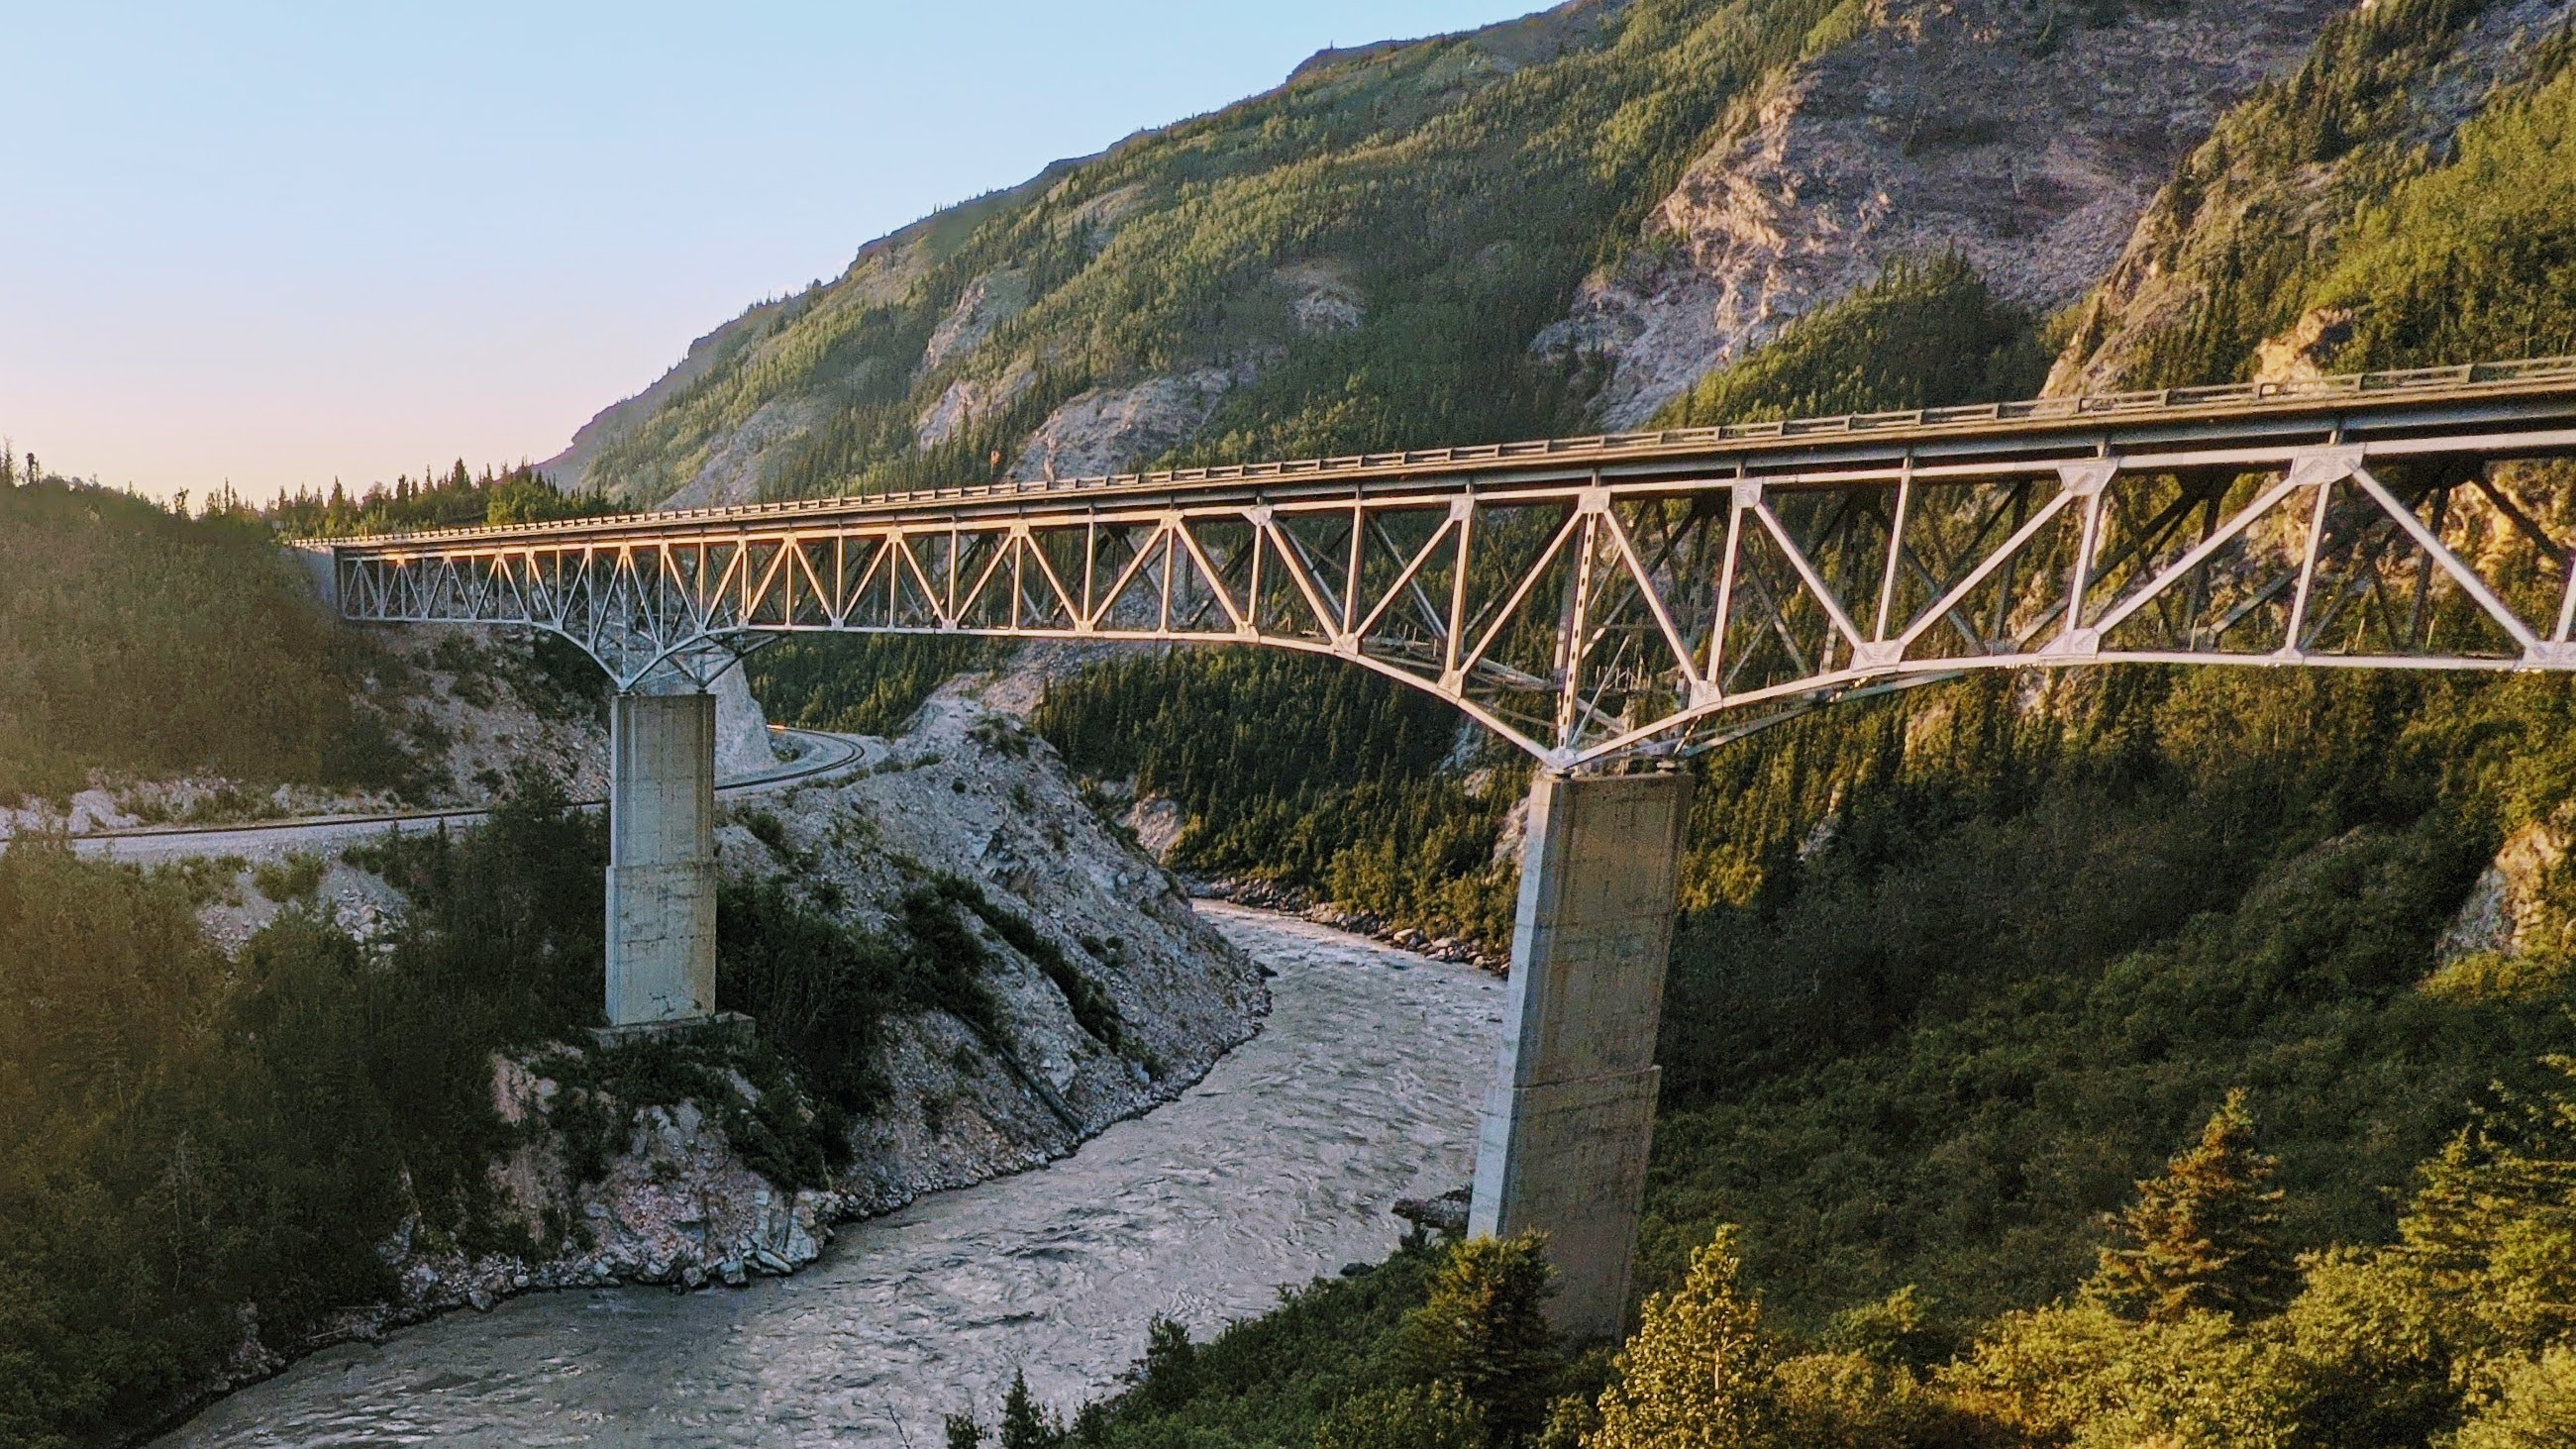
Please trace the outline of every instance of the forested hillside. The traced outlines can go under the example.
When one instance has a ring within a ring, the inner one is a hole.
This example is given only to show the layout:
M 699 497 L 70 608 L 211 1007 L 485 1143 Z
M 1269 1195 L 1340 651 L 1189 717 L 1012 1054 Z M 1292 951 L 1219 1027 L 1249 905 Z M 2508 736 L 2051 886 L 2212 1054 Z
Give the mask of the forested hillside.
M 1299 455 L 1547 432 L 1572 422 L 1566 370 L 1529 352 L 1530 338 L 1565 309 L 1575 286 L 1767 73 L 1844 34 L 1857 11 L 1834 0 L 1639 0 L 1627 5 L 1580 3 L 1463 37 L 1377 51 L 1316 66 L 1276 92 L 1126 143 L 967 228 L 932 228 L 903 246 L 871 251 L 840 281 L 785 302 L 652 414 L 598 447 L 587 474 L 637 501 L 814 493 L 995 476 L 1102 471 L 1159 455 Z
M 1160 1338 L 1137 1392 L 1089 1415 L 1083 1442 L 1387 1442 L 1366 1423 L 1404 1423 L 1402 1442 L 1908 1444 L 2472 1446 L 2562 1444 L 2576 1433 L 2570 1095 L 2554 1061 L 2576 1049 L 2564 854 L 2576 832 L 2576 700 L 2563 681 L 2137 670 L 1960 683 L 1812 715 L 1704 758 L 1668 1003 L 1643 1286 L 1669 1292 L 1621 1359 L 1567 1364 L 1547 1414 L 1487 1372 L 1529 1290 L 1495 1263 L 1400 1259 L 1381 1286 L 1323 1286 L 1269 1320 L 1188 1352 Z M 2183 165 L 2094 299 L 2053 325 L 1997 305 L 1954 258 L 1908 264 L 1701 384 L 1666 416 L 1698 422 L 1991 397 L 2058 346 L 2057 386 L 2155 386 L 2538 353 L 2575 347 L 2576 165 L 2565 5 L 2386 0 L 2335 21 L 2304 68 L 2234 111 Z M 1185 857 L 1282 800 L 1332 798 L 1292 770 L 1184 742 L 1223 740 L 1246 709 L 1285 703 L 1231 661 L 1194 672 L 1227 690 L 1163 714 L 1128 693 L 1153 676 L 1139 665 L 1059 688 L 1040 716 L 1086 768 L 1150 775 L 1194 811 Z M 2576 541 L 2576 473 L 2516 464 L 2488 481 L 2562 541 Z M 1293 808 L 1235 868 L 1328 882 Z M 1446 1359 L 1426 1349 L 1448 1272 L 1494 1334 Z M 1430 801 L 1462 772 L 1444 763 L 1387 785 Z M 1142 736 L 1099 742 L 1112 719 Z
M 395 740 L 399 720 L 385 708 L 402 694 L 407 670 L 383 650 L 324 616 L 306 583 L 277 550 L 270 526 L 245 509 L 218 509 L 195 519 L 126 494 L 50 477 L 0 490 L 0 571 L 11 583 L 0 595 L 0 806 L 30 794 L 61 796 L 86 787 L 93 768 L 136 777 L 202 772 L 265 787 L 290 782 L 359 789 L 403 789 L 419 768 Z
M 509 1148 L 509 1130 L 490 1112 L 490 1052 L 586 1024 L 595 1016 L 605 840 L 596 821 L 565 816 L 542 783 L 464 845 L 420 839 L 388 863 L 415 892 L 416 913 L 389 950 L 372 954 L 332 924 L 309 879 L 262 876 L 288 909 L 231 959 L 202 932 L 196 912 L 233 890 L 240 863 L 190 862 L 151 871 L 81 860 L 59 843 L 19 842 L 0 855 L 0 1061 L 0 1282 L 0 1441 L 38 1445 L 113 1442 L 184 1406 L 261 1343 L 290 1344 L 340 1309 L 398 1296 L 381 1247 L 415 1210 L 428 1228 L 478 1252 L 524 1240 L 525 1227 L 499 1220 L 488 1161 Z

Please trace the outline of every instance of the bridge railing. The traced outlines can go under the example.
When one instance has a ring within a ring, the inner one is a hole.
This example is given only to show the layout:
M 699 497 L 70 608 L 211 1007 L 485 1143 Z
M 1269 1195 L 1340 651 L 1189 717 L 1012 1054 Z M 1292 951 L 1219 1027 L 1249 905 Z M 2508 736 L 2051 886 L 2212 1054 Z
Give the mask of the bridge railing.
M 1293 480 L 1381 470 L 1593 456 L 1771 440 L 2179 413 L 2357 397 L 2386 398 L 2576 381 L 2576 355 L 2272 381 L 2239 383 L 1673 429 L 1065 478 L 1006 480 L 846 497 L 822 497 L 505 526 L 515 535 L 588 532 L 649 518 L 655 524 L 734 520 L 778 520 L 846 509 L 853 504 L 898 505 L 1240 481 Z M 408 543 L 482 536 L 495 531 L 482 526 L 369 535 L 369 542 Z

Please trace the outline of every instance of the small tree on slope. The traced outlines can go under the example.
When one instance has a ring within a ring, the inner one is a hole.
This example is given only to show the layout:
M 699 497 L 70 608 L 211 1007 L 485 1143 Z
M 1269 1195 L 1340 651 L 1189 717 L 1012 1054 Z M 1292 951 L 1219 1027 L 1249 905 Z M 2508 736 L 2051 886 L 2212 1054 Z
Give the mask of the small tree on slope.
M 1555 1289 L 1539 1236 L 1525 1233 L 1506 1240 L 1482 1237 L 1456 1243 L 1431 1283 L 1427 1302 L 1404 1317 L 1397 1344 L 1403 1365 L 1417 1382 L 1454 1382 L 1478 1408 L 1498 1443 L 1514 1442 L 1540 1428 L 1562 1359 L 1544 1313 L 1544 1301 Z
M 2209 1119 L 2197 1144 L 2169 1160 L 2163 1175 L 2137 1182 L 2137 1198 L 2124 1212 L 2104 1217 L 2114 1243 L 2101 1249 L 2096 1274 L 2084 1292 L 2124 1316 L 2168 1323 L 2193 1310 L 2227 1312 L 2243 1319 L 2276 1312 L 2297 1289 L 2295 1262 L 2279 1243 L 2281 1191 L 2268 1186 L 2278 1160 L 2256 1150 L 2254 1123 L 2243 1088 L 2236 1088 Z
M 1759 1325 L 1759 1305 L 1739 1292 L 1740 1261 L 1734 1252 L 1735 1230 L 1728 1228 L 1695 1255 L 1683 1286 L 1648 1301 L 1640 1328 L 1618 1357 L 1618 1377 L 1600 1398 L 1601 1424 L 1585 1443 L 1589 1449 L 1732 1449 L 1765 1444 L 1770 1354 Z

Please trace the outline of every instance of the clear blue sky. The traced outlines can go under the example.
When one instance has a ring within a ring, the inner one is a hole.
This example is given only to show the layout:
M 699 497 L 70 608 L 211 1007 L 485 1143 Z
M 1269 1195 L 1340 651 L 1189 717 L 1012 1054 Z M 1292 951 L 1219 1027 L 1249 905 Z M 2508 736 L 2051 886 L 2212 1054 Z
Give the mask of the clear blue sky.
M 1541 0 L 1363 0 L 846 3 L 119 3 L 115 0 L 0 0 L 0 430 L 53 468 L 161 494 L 231 482 L 263 499 L 280 486 L 387 478 L 461 456 L 475 463 L 550 456 L 593 411 L 648 384 L 694 337 L 753 302 L 838 273 L 859 244 L 947 203 L 1024 179 L 1043 165 L 1267 88 L 1318 47 L 1463 28 L 1535 9 Z

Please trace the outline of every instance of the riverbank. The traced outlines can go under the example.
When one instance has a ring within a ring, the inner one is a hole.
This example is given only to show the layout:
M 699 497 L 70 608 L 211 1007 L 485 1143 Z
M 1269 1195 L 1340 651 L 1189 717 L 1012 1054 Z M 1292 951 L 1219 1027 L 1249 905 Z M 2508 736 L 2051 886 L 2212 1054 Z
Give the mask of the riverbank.
M 1155 1314 L 1177 1317 L 1199 1335 L 1273 1305 L 1276 1287 L 1382 1257 L 1404 1229 L 1393 1203 L 1458 1187 L 1472 1171 L 1475 1113 L 1498 1033 L 1503 989 L 1493 978 L 1293 919 L 1207 902 L 1208 920 L 1274 973 L 1268 1024 L 1170 1104 L 1109 1128 L 1069 1157 L 849 1225 L 804 1273 L 690 1295 L 628 1286 L 526 1296 L 483 1314 L 453 1315 L 370 1342 L 343 1343 L 216 1404 L 163 1441 L 173 1446 L 378 1443 L 390 1435 L 465 1444 L 590 1443 L 934 1444 L 943 1414 L 969 1405 L 988 1411 L 1016 1368 L 1042 1398 L 1065 1407 L 1112 1388 Z
M 51 1142 L 47 1182 L 120 1184 L 176 1171 L 194 1215 L 176 1253 L 158 1200 L 125 1192 L 104 1222 L 34 1190 L 11 1258 L 38 1292 L 0 1322 L 0 1336 L 57 1374 L 14 1401 L 4 1440 L 24 1421 L 82 1442 L 116 1442 L 322 1346 L 373 1339 L 408 1320 L 548 1287 L 745 1282 L 812 1261 L 832 1224 L 1063 1156 L 1106 1127 L 1180 1093 L 1257 1026 L 1268 1000 L 1258 967 L 1191 910 L 1178 882 L 1085 812 L 1050 750 L 998 718 L 938 710 L 870 764 L 728 800 L 718 822 L 720 991 L 759 1027 L 691 1042 L 597 1044 L 583 1029 L 597 989 L 600 832 L 542 798 L 462 834 L 370 838 L 334 856 L 299 850 L 136 871 L 51 845 L 0 854 L 12 874 L 0 898 L 70 915 L 0 914 L 29 994 L 73 1013 L 62 1042 L 151 1042 L 164 1056 L 125 1051 L 97 1072 L 162 1062 L 194 1095 L 132 1094 L 161 1115 Z M 55 1072 L 26 1095 L 37 1105 L 70 1101 L 90 1058 L 44 1054 L 33 1040 L 18 1059 Z M 154 1260 L 188 1275 L 146 1278 L 142 1308 L 95 1264 Z M 98 1351 L 124 1333 L 157 1353 Z M 82 983 L 132 979 L 138 989 L 102 995 Z
M 1498 952 L 1455 937 L 1434 936 L 1418 928 L 1401 925 L 1389 917 L 1316 897 L 1312 891 L 1262 880 L 1184 877 L 1184 882 L 1195 899 L 1229 902 L 1241 907 L 1298 919 L 1369 939 L 1440 962 L 1470 966 L 1506 978 L 1510 967 L 1508 946 Z

